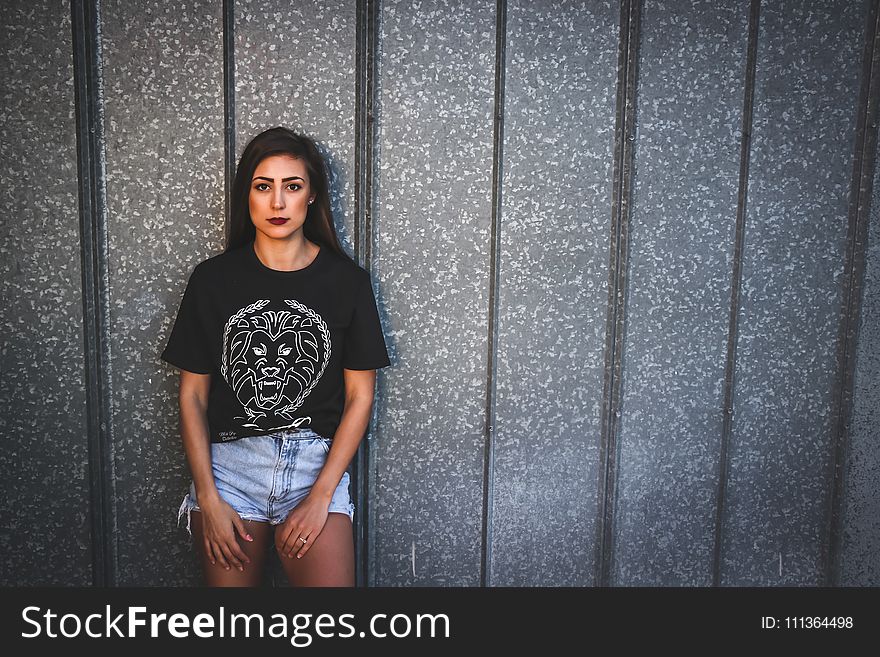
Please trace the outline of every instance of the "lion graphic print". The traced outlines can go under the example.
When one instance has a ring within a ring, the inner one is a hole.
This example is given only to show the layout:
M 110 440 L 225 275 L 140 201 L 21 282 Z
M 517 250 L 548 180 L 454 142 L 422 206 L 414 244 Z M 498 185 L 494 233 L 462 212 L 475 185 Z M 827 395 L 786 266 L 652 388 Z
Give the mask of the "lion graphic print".
M 297 411 L 321 378 L 331 356 L 331 338 L 326 323 L 316 311 L 295 300 L 286 299 L 279 303 L 261 299 L 240 309 L 226 321 L 223 334 L 221 374 L 232 389 L 241 405 L 244 415 L 236 415 L 244 427 L 259 430 L 274 431 L 297 427 L 312 420 L 309 416 L 297 417 Z

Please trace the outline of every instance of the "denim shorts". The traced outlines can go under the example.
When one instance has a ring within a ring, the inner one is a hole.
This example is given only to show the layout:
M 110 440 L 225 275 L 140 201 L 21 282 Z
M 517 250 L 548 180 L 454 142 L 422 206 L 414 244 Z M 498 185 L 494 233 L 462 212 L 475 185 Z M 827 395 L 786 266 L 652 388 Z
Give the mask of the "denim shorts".
M 308 495 L 326 460 L 332 441 L 322 437 L 309 428 L 298 428 L 263 436 L 247 437 L 223 443 L 211 443 L 212 469 L 219 495 L 244 519 L 267 522 L 273 525 L 281 524 L 297 504 Z M 353 520 L 355 510 L 349 494 L 349 474 L 345 471 L 333 495 L 327 512 L 346 513 Z M 187 529 L 190 533 L 191 510 L 200 511 L 193 482 L 178 511 L 178 527 L 184 512 L 187 516 Z

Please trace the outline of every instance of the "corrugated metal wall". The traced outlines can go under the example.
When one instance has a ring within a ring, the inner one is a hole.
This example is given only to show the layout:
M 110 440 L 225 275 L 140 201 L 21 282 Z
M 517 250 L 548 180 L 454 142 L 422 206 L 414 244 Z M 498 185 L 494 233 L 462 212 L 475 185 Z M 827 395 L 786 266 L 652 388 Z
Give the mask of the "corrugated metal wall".
M 234 2 L 17 2 L 2 3 L 0 151 L 4 325 L 2 384 L 2 584 L 198 584 L 197 562 L 175 513 L 190 479 L 177 431 L 176 372 L 158 360 L 191 267 L 222 249 L 226 191 L 240 151 L 254 133 L 280 123 L 315 136 L 330 161 L 338 230 L 346 248 L 371 271 L 393 366 L 379 373 L 377 408 L 353 478 L 360 584 L 393 586 L 880 585 L 880 355 L 880 181 L 874 167 L 880 75 L 876 0 L 536 2 L 505 0 Z M 266 583 L 285 585 L 277 562 Z

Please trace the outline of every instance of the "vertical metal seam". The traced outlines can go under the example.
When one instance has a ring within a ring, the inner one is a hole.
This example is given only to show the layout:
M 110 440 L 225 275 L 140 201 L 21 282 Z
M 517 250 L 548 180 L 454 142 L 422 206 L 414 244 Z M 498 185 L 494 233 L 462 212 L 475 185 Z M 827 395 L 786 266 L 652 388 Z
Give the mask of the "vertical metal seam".
M 625 311 L 628 255 L 628 233 L 635 133 L 635 111 L 642 0 L 622 0 L 619 33 L 617 96 L 611 208 L 612 214 L 603 392 L 600 444 L 596 554 L 595 559 L 595 581 L 598 586 L 610 586 L 613 554 L 613 526 L 616 495 L 616 465 L 618 419 L 620 415 L 621 376 L 626 315 Z
M 825 586 L 839 586 L 845 492 L 845 470 L 849 449 L 849 434 L 853 402 L 853 392 L 867 244 L 877 140 L 878 102 L 880 93 L 880 2 L 872 0 L 866 17 L 861 80 L 858 100 L 851 183 L 847 240 L 842 287 L 842 304 L 838 340 L 838 370 L 833 403 L 835 422 L 832 439 L 831 487 L 826 514 L 826 528 L 822 545 Z
M 372 220 L 374 197 L 374 153 L 375 127 L 373 111 L 374 107 L 377 20 L 377 0 L 358 0 L 356 10 L 355 97 L 354 214 L 354 255 L 369 272 L 371 266 L 373 224 Z M 366 439 L 361 442 L 356 460 L 357 466 L 354 484 L 359 512 L 356 530 L 356 584 L 362 587 L 373 585 L 375 581 L 375 569 L 373 550 L 373 532 L 370 520 L 369 489 L 373 464 L 370 436 L 376 429 L 378 405 L 374 403 Z M 377 377 L 377 397 L 380 389 L 380 377 Z
M 231 215 L 231 196 L 236 167 L 236 136 L 235 125 L 236 121 L 235 104 L 235 68 L 234 49 L 235 4 L 233 0 L 223 0 L 222 42 L 223 46 L 223 82 L 224 104 L 224 152 L 225 216 L 225 237 L 224 242 L 228 243 Z
M 92 581 L 94 586 L 116 586 L 117 553 L 113 491 L 112 411 L 111 406 L 109 288 L 108 254 L 106 216 L 106 189 L 101 69 L 100 18 L 99 0 L 73 0 L 71 7 L 77 150 L 81 269 L 83 302 L 84 372 L 87 401 L 86 415 L 89 455 L 90 527 L 92 550 Z
M 760 0 L 751 0 L 743 107 L 741 119 L 741 137 L 739 187 L 737 205 L 731 293 L 725 369 L 722 428 L 719 453 L 715 511 L 712 572 L 713 586 L 720 586 L 721 574 L 721 560 L 723 545 L 723 523 L 726 500 L 726 486 L 729 473 L 729 446 L 731 438 L 733 413 L 733 397 L 735 388 L 736 351 L 744 243 L 753 114 L 760 12 Z
M 493 136 L 492 188 L 490 235 L 488 339 L 486 395 L 486 423 L 484 435 L 483 488 L 483 506 L 481 536 L 480 586 L 485 587 L 492 585 L 491 579 L 494 482 L 494 448 L 497 371 L 496 357 L 498 345 L 497 324 L 499 315 L 500 263 L 500 231 L 502 192 L 506 51 L 506 28 L 507 0 L 496 0 L 496 37 Z

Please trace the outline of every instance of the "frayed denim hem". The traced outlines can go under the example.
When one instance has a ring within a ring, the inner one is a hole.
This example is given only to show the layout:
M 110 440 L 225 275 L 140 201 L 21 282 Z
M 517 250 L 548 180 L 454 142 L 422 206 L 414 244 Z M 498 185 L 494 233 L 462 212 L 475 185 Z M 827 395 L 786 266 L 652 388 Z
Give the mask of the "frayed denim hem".
M 187 530 L 190 536 L 192 536 L 191 525 L 191 515 L 192 511 L 197 511 L 202 512 L 197 503 L 193 502 L 191 494 L 187 492 L 179 508 L 178 515 L 178 519 L 177 523 L 179 528 L 181 519 L 185 513 L 187 517 Z M 257 514 L 251 514 L 240 512 L 233 508 L 242 520 L 247 520 L 268 523 L 271 521 L 267 518 Z M 352 510 L 349 515 L 353 515 L 353 503 Z M 278 523 L 271 524 L 278 524 L 282 521 L 278 521 Z
M 187 493 L 184 498 L 180 506 L 178 513 L 178 528 L 180 525 L 180 521 L 184 513 L 186 513 L 187 519 L 187 530 L 191 537 L 192 536 L 191 527 L 191 512 L 194 510 L 200 510 L 197 505 L 193 504 L 189 493 Z
M 347 509 L 338 508 L 330 508 L 328 512 L 343 513 L 347 514 L 352 522 L 354 521 L 355 510 L 355 506 L 353 502 L 349 502 Z

